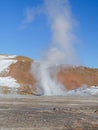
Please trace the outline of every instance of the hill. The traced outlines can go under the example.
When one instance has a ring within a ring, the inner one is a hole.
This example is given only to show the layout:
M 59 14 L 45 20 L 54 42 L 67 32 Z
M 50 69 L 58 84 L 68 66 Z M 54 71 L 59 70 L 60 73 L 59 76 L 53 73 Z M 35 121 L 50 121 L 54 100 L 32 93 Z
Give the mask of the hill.
M 25 95 L 23 94 L 37 95 L 37 91 L 38 89 L 36 83 L 37 85 L 39 81 L 35 75 L 36 74 L 32 72 L 31 69 L 32 64 L 34 64 L 34 61 L 31 59 L 27 57 L 22 56 L 10 55 L 0 55 L 0 93 L 3 94 L 18 94 Z M 57 66 L 57 65 L 54 66 L 49 68 L 51 73 L 52 80 L 54 80 L 53 76 L 54 70 L 57 70 L 56 75 L 57 82 L 63 85 L 68 91 L 71 90 L 78 88 L 85 84 L 89 87 L 94 86 L 98 86 L 98 69 L 96 68 L 91 68 L 80 66 L 76 67 L 75 65 L 74 67 L 72 66 L 66 67 L 62 65 Z M 39 62 L 38 62 L 36 67 L 39 68 Z M 38 72 L 38 76 L 40 74 L 39 70 Z

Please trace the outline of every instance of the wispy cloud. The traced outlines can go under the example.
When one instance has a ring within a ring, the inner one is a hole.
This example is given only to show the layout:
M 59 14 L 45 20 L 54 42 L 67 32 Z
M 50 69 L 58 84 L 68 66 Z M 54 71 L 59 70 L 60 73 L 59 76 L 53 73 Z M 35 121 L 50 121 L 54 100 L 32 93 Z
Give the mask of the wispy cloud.
M 21 27 L 19 28 L 23 29 L 27 28 L 28 25 L 32 23 L 36 14 L 35 9 L 33 7 L 29 7 L 25 9 L 24 14 L 24 19 L 22 20 Z
M 24 14 L 24 18 L 21 23 L 21 29 L 26 29 L 34 20 L 37 15 L 42 14 L 43 14 L 43 7 L 42 6 L 38 6 L 36 7 L 27 7 L 25 10 L 23 16 Z
M 24 14 L 26 19 L 24 21 L 25 25 L 27 22 L 27 24 L 32 22 L 34 18 L 35 13 L 33 8 L 27 8 L 25 12 L 25 14 Z

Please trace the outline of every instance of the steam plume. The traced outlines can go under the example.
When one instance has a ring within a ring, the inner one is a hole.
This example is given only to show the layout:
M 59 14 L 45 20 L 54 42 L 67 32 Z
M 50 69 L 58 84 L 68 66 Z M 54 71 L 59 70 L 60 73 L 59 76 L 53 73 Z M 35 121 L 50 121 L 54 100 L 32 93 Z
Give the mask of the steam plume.
M 50 48 L 45 55 L 45 61 L 47 60 L 49 63 L 54 64 L 61 63 L 72 64 L 76 64 L 78 63 L 78 59 L 76 55 L 74 46 L 75 38 L 74 33 L 73 35 L 73 30 L 75 21 L 72 17 L 70 6 L 68 0 L 54 0 L 52 1 L 48 0 L 44 0 L 44 4 L 45 10 L 46 15 L 50 23 L 52 35 L 52 39 L 51 43 Z
M 68 0 L 44 0 L 44 13 L 46 16 L 49 22 L 51 31 L 52 33 L 52 38 L 51 42 L 50 47 L 45 54 L 41 63 L 37 69 L 33 64 L 33 70 L 35 70 L 35 73 L 39 82 L 40 83 L 36 85 L 42 90 L 42 94 L 47 95 L 64 95 L 64 93 L 63 86 L 59 83 L 58 83 L 56 79 L 54 81 L 51 77 L 51 74 L 49 70 L 50 67 L 55 65 L 56 64 L 70 64 L 72 65 L 77 63 L 77 58 L 74 47 L 74 41 L 75 37 L 73 33 L 74 23 L 74 21 L 72 17 L 71 12 L 70 6 Z

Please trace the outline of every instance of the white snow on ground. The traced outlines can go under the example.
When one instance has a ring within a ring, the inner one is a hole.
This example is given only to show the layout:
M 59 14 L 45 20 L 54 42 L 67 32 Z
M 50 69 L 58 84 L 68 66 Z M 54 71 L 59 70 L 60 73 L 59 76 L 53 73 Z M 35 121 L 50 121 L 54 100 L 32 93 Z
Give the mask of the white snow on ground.
M 6 86 L 10 88 L 19 88 L 20 86 L 15 79 L 9 76 L 10 77 L 0 77 L 0 86 L 3 86 L 1 87 Z
M 16 63 L 17 61 L 18 60 L 10 59 L 11 58 L 15 58 L 17 56 L 13 55 L 0 55 L 0 73 L 4 71 L 8 72 L 10 70 L 8 69 L 10 65 Z
M 11 64 L 13 64 L 17 62 L 17 60 L 1 60 L 0 58 L 0 73 L 4 71 L 10 71 L 8 69 Z
M 16 58 L 16 55 L 0 55 L 0 60 L 3 59 Z
M 92 86 L 88 88 L 85 90 L 92 95 L 98 95 L 98 86 Z
M 98 95 L 98 86 L 94 86 L 88 87 L 86 85 L 81 87 L 67 92 L 67 95 L 71 95 L 75 96 L 79 95 L 77 96 L 85 96 L 89 95 L 87 96 L 92 95 Z

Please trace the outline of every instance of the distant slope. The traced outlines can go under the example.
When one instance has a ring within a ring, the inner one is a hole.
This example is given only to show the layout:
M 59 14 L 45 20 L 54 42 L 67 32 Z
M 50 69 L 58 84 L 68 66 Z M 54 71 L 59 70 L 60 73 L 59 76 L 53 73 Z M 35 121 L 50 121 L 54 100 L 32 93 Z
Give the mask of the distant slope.
M 37 93 L 37 88 L 36 84 L 38 81 L 35 75 L 36 74 L 31 73 L 31 65 L 33 64 L 33 60 L 27 57 L 22 56 L 10 55 L 0 55 L 0 93 L 3 94 L 27 94 L 36 95 Z M 89 86 L 98 86 L 98 69 L 83 67 L 82 66 L 76 67 L 67 67 L 67 68 L 63 66 L 57 66 L 56 64 L 55 69 L 56 70 L 57 68 L 57 78 L 58 82 L 60 82 L 68 90 L 72 90 L 78 88 L 82 85 L 85 84 Z M 54 68 L 51 67 L 50 69 L 52 69 L 52 74 L 54 69 Z M 39 74 L 41 73 L 39 72 L 38 72 Z M 38 65 L 37 67 L 39 67 Z M 54 78 L 53 79 L 54 81 Z
M 35 80 L 33 76 L 31 75 L 30 70 L 31 62 L 34 62 L 29 58 L 21 56 L 5 55 L 0 55 L 0 92 L 3 93 L 8 93 L 25 94 L 35 94 L 33 93 L 37 90 L 36 89 L 34 86 Z
M 92 86 L 98 86 L 98 69 L 90 68 L 80 66 L 78 67 L 71 67 L 64 69 L 62 66 L 59 72 L 58 73 L 58 80 L 69 90 L 77 88 L 84 84 L 88 85 L 89 87 Z

